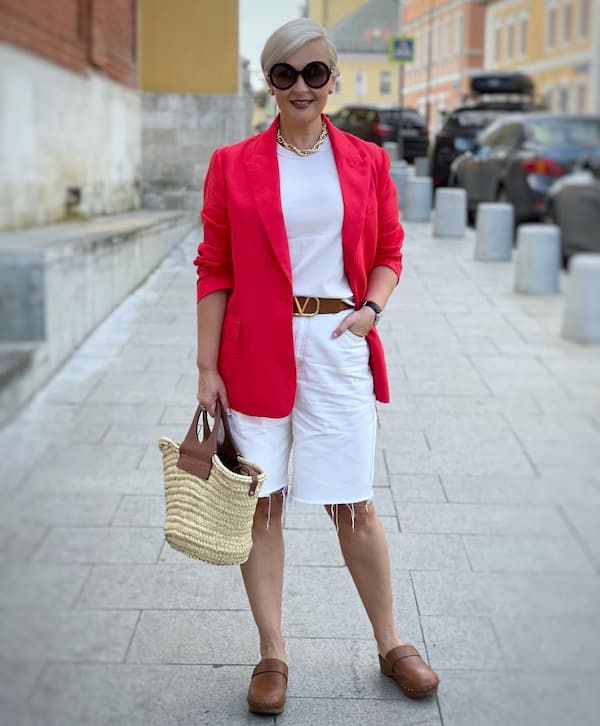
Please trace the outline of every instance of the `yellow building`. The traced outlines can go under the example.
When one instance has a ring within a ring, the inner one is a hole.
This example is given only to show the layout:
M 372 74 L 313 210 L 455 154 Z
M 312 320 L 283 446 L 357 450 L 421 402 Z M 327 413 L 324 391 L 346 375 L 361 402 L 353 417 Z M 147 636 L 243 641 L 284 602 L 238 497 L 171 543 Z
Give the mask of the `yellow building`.
M 338 50 L 338 64 L 340 76 L 334 92 L 328 103 L 327 110 L 330 114 L 345 105 L 357 103 L 397 104 L 399 99 L 399 65 L 389 61 L 388 46 L 390 36 L 395 35 L 398 27 L 398 0 L 314 0 L 309 1 L 307 11 L 308 17 L 327 27 Z
M 535 82 L 537 93 L 544 99 L 550 110 L 565 112 L 600 112 L 600 2 L 596 0 L 488 0 L 486 11 L 485 46 L 486 50 L 486 69 L 491 70 L 518 70 L 529 74 Z

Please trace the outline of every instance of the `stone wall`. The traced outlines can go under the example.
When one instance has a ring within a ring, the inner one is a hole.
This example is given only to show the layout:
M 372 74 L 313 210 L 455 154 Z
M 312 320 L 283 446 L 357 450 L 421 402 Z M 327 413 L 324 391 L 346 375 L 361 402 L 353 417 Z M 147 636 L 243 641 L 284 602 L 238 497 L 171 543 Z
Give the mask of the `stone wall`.
M 121 212 L 139 206 L 141 151 L 141 104 L 139 92 L 107 78 L 99 72 L 89 69 L 85 75 L 72 72 L 13 46 L 0 44 L 0 207 L 0 228 L 13 228 L 44 224 L 66 218 L 73 214 L 92 215 Z
M 156 93 L 143 93 L 142 132 L 143 159 L 142 163 L 143 197 L 144 206 L 155 208 L 182 208 L 196 211 L 201 208 L 203 181 L 211 154 L 218 147 L 236 142 L 251 135 L 252 98 L 247 92 L 236 96 L 226 95 L 204 95 Z

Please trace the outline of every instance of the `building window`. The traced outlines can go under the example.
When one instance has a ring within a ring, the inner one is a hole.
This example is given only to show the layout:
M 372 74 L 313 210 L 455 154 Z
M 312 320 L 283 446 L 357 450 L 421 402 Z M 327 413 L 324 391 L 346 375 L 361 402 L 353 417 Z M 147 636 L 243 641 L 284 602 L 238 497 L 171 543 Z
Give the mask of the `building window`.
M 565 113 L 569 111 L 569 94 L 567 86 L 561 86 L 558 91 L 558 111 Z
M 515 30 L 514 23 L 511 19 L 507 24 L 506 31 L 506 60 L 509 61 L 513 59 L 514 53 L 514 42 Z
M 576 112 L 581 113 L 585 113 L 587 110 L 586 106 L 587 104 L 587 89 L 585 83 L 581 83 L 577 85 L 576 96 L 576 103 L 577 105 Z
M 556 5 L 552 4 L 547 7 L 546 14 L 546 44 L 547 48 L 554 48 L 556 41 L 557 10 Z
M 590 8 L 591 0 L 580 0 L 579 5 L 579 34 L 581 38 L 587 38 L 589 33 L 590 13 Z
M 365 96 L 367 92 L 367 81 L 366 72 L 362 70 L 357 70 L 355 73 L 355 93 L 356 97 L 360 98 Z
M 528 25 L 528 18 L 527 13 L 521 16 L 519 24 L 519 53 L 521 57 L 525 57 L 527 54 L 527 47 Z
M 379 93 L 382 95 L 387 95 L 391 94 L 391 71 L 387 70 L 381 70 L 379 76 Z
M 462 12 L 457 15 L 456 20 L 455 46 L 456 55 L 460 55 L 463 47 L 463 16 Z
M 493 54 L 494 62 L 499 63 L 501 60 L 501 50 L 502 34 L 502 30 L 500 26 L 497 26 L 494 30 L 494 52 Z
M 444 54 L 446 58 L 451 58 L 451 22 L 450 17 L 447 17 L 445 21 L 444 28 Z
M 562 24 L 563 32 L 563 44 L 570 44 L 572 35 L 572 12 L 573 10 L 571 2 L 567 2 L 563 7 L 563 20 Z

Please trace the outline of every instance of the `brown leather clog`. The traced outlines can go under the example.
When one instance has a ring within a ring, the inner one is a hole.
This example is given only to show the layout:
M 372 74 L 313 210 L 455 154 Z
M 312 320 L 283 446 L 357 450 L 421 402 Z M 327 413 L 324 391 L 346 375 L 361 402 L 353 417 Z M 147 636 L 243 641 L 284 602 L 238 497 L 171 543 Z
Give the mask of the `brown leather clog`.
M 387 653 L 384 659 L 380 654 L 379 656 L 381 672 L 385 675 L 393 678 L 404 694 L 410 698 L 419 699 L 436 692 L 439 682 L 439 677 L 421 657 L 417 649 L 410 645 L 402 645 L 394 648 Z
M 258 663 L 253 672 L 247 698 L 250 712 L 260 714 L 282 714 L 285 705 L 288 673 L 288 668 L 285 662 L 272 658 L 265 658 Z

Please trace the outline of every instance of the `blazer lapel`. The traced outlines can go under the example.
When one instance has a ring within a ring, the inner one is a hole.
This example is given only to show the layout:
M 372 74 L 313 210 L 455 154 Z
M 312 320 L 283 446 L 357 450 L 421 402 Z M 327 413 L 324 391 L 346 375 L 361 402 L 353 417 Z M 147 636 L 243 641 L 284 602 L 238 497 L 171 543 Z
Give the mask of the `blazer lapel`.
M 342 246 L 345 266 L 351 287 L 355 289 L 356 251 L 366 212 L 365 180 L 364 173 L 368 167 L 367 160 L 361 152 L 324 116 L 332 146 L 342 193 L 343 203 Z
M 281 203 L 279 172 L 277 157 L 276 133 L 278 117 L 272 124 L 267 130 L 255 137 L 255 143 L 249 152 L 246 162 L 246 171 L 250 189 L 255 201 L 255 205 L 269 241 L 277 259 L 292 285 L 292 275 L 288 241 Z

